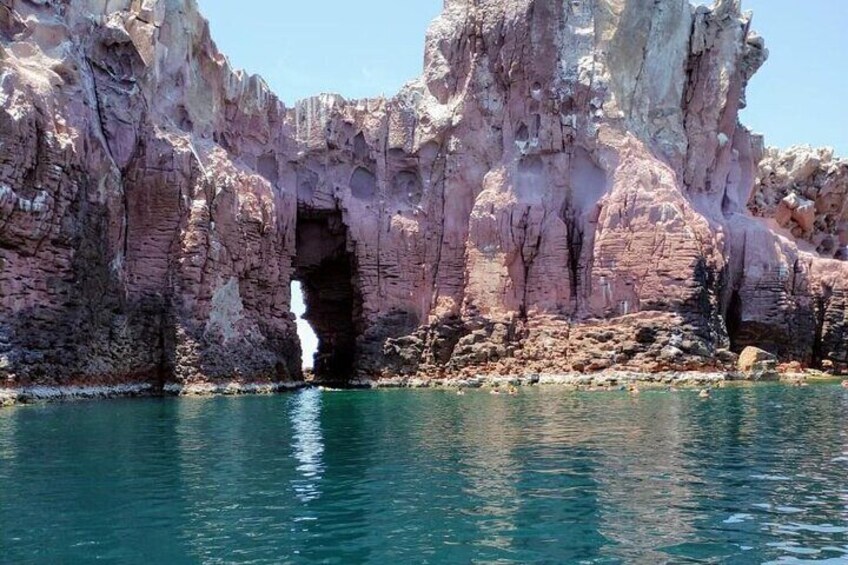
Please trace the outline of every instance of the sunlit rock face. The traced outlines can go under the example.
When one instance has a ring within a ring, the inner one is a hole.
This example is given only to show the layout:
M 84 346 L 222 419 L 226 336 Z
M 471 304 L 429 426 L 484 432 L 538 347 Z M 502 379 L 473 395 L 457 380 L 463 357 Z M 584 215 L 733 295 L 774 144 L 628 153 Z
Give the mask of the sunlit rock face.
M 449 0 L 427 35 L 424 73 L 393 98 L 352 101 L 324 94 L 286 108 L 259 79 L 232 70 L 215 46 L 193 0 L 76 0 L 61 3 L 14 0 L 0 7 L 3 69 L 0 88 L 0 372 L 7 384 L 147 381 L 162 384 L 229 380 L 271 381 L 300 379 L 300 349 L 289 307 L 291 278 L 304 282 L 309 317 L 322 343 L 315 369 L 327 379 L 357 376 L 592 371 L 613 367 L 643 370 L 709 369 L 733 359 L 721 350 L 755 345 L 803 362 L 845 361 L 846 266 L 840 262 L 844 192 L 811 171 L 810 191 L 797 187 L 794 169 L 770 178 L 757 166 L 766 150 L 737 120 L 747 82 L 768 55 L 735 1 L 719 1 L 714 7 L 691 7 L 687 0 L 475 0 Z M 797 192 L 787 220 L 781 203 Z
M 276 186 L 277 160 L 292 143 L 285 123 L 286 111 L 260 79 L 233 72 L 215 48 L 193 1 L 13 1 L 0 6 L 3 70 L 0 79 L 0 325 L 0 370 L 9 384 L 89 382 L 240 379 L 273 380 L 299 375 L 299 348 L 289 310 L 288 286 L 294 242 L 295 195 Z

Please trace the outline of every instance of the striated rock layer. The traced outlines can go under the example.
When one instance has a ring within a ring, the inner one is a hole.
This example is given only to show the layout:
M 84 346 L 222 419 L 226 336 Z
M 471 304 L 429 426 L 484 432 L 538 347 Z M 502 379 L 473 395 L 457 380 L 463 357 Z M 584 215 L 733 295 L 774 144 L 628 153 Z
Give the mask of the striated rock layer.
M 427 35 L 424 73 L 393 98 L 350 101 L 331 95 L 316 96 L 287 109 L 256 76 L 235 72 L 217 50 L 193 0 L 3 0 L 0 7 L 0 375 L 6 386 L 149 383 L 162 388 L 221 382 L 277 382 L 301 379 L 300 348 L 290 307 L 290 281 L 303 281 L 310 320 L 321 340 L 315 373 L 324 378 L 625 370 L 705 370 L 734 365 L 734 352 L 752 344 L 804 364 L 847 363 L 845 233 L 845 166 L 823 150 L 765 153 L 761 140 L 737 123 L 747 82 L 768 55 L 736 1 L 719 0 L 712 8 L 690 6 L 687 0 L 449 0 Z

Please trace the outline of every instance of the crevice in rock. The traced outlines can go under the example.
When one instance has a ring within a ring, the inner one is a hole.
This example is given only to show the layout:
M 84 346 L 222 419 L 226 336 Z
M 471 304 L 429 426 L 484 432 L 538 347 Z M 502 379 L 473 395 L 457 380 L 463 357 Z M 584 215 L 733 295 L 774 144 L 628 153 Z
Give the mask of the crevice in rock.
M 429 168 L 429 178 L 427 186 L 430 190 L 436 190 L 437 206 L 437 212 L 440 223 L 444 221 L 446 210 L 445 177 L 445 172 L 447 167 L 445 154 L 440 146 L 436 143 L 431 141 L 424 145 L 420 151 L 421 159 L 426 161 Z M 432 270 L 431 281 L 431 290 L 430 307 L 434 308 L 438 300 L 440 290 L 439 285 L 442 257 L 445 235 L 444 224 L 437 227 L 437 242 L 435 246 L 435 258 Z
M 570 279 L 572 301 L 577 305 L 580 286 L 580 261 L 583 249 L 584 234 L 581 223 L 576 212 L 566 205 L 562 214 L 562 218 L 565 223 L 566 227 L 568 250 L 568 255 L 567 260 Z
M 98 120 L 98 127 L 106 150 L 117 170 L 117 162 L 110 142 L 108 138 L 108 130 L 102 102 L 98 88 L 97 79 L 90 59 L 86 59 L 92 81 L 92 91 L 94 96 L 95 108 Z
M 110 143 L 106 119 L 99 91 L 99 86 L 97 80 L 97 76 L 94 70 L 93 61 L 89 58 L 85 58 L 84 60 L 88 68 L 91 79 L 91 87 L 95 111 L 97 116 L 97 126 L 105 149 L 117 174 L 119 183 L 121 187 L 123 206 L 123 218 L 124 222 L 122 236 L 122 250 L 124 259 L 128 256 L 129 248 L 129 201 L 124 182 L 124 177 L 125 171 L 120 168 L 114 152 Z M 139 144 L 134 148 L 133 159 L 134 159 L 139 150 Z
M 726 326 L 731 350 L 738 353 L 743 349 L 739 342 L 739 337 L 742 324 L 742 303 L 740 294 L 738 290 L 734 290 L 731 296 L 726 316 Z
M 813 367 L 820 368 L 825 360 L 825 355 L 823 343 L 824 329 L 826 322 L 826 316 L 833 291 L 830 287 L 824 286 L 821 293 L 816 295 L 814 311 L 815 315 L 815 327 L 814 340 L 812 345 L 811 360 Z
M 517 227 L 519 231 L 519 236 L 517 240 L 515 232 L 512 237 L 516 242 L 518 248 L 523 271 L 522 294 L 519 315 L 522 320 L 526 320 L 528 315 L 529 290 L 529 286 L 528 282 L 530 278 L 531 270 L 541 247 L 542 233 L 540 229 L 535 236 L 528 241 L 528 232 L 530 229 L 530 219 L 531 207 L 528 206 L 523 212 Z M 543 218 L 541 224 L 544 225 L 545 219 Z

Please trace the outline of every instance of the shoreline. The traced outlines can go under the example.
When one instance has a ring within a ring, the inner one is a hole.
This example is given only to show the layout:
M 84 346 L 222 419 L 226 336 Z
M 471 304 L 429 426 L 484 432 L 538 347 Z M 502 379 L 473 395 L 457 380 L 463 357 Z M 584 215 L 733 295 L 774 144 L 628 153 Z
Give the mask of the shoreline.
M 247 383 L 233 381 L 217 383 L 192 383 L 186 384 L 170 383 L 159 389 L 148 383 L 86 386 L 47 386 L 41 385 L 16 388 L 0 388 L 0 408 L 17 405 L 50 403 L 83 400 L 101 400 L 140 397 L 194 397 L 270 395 L 294 391 L 305 388 L 319 388 L 333 390 L 425 389 L 444 390 L 540 386 L 556 386 L 575 391 L 607 391 L 636 386 L 649 390 L 667 387 L 679 387 L 685 389 L 704 388 L 721 388 L 730 383 L 744 384 L 773 383 L 799 384 L 811 379 L 824 382 L 840 382 L 841 377 L 824 374 L 798 373 L 782 374 L 779 379 L 758 380 L 742 373 L 726 372 L 679 372 L 643 373 L 627 371 L 611 371 L 592 374 L 573 373 L 512 376 L 479 375 L 469 378 L 446 378 L 426 379 L 414 377 L 393 377 L 378 379 L 354 379 L 345 386 L 337 387 L 330 383 L 299 381 Z
M 638 384 L 648 386 L 716 386 L 720 383 L 746 380 L 745 375 L 725 372 L 715 372 L 673 371 L 657 373 L 645 373 L 629 371 L 607 371 L 592 374 L 578 373 L 512 375 L 477 375 L 473 377 L 428 379 L 412 377 L 390 377 L 376 380 L 370 379 L 355 379 L 350 382 L 351 387 L 380 389 L 395 388 L 424 389 L 428 388 L 437 389 L 475 388 L 517 386 L 560 386 L 580 388 L 587 387 L 611 387 Z
M 104 400 L 122 398 L 147 397 L 164 397 L 264 395 L 275 394 L 295 390 L 309 386 L 306 382 L 254 383 L 242 383 L 233 381 L 218 383 L 196 383 L 186 384 L 168 383 L 161 390 L 149 383 L 84 386 L 80 385 L 60 386 L 48 386 L 40 385 L 16 388 L 0 388 L 0 408 L 10 406 L 25 404 L 61 402 L 80 400 Z

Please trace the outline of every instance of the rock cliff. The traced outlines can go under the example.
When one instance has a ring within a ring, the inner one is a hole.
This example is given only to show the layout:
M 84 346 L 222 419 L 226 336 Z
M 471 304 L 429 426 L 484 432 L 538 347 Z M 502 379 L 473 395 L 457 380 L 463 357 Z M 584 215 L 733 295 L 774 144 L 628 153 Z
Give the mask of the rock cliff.
M 315 96 L 287 109 L 259 78 L 233 70 L 215 46 L 193 0 L 2 0 L 0 14 L 0 375 L 6 385 L 147 382 L 162 386 L 228 381 L 276 382 L 300 379 L 300 349 L 290 308 L 289 281 L 303 282 L 310 319 L 321 341 L 315 372 L 322 377 L 593 371 L 615 368 L 649 371 L 724 368 L 748 344 L 809 364 L 846 362 L 845 177 L 846 166 L 823 149 L 775 153 L 737 122 L 747 83 L 768 54 L 736 0 L 695 8 L 686 0 L 449 0 L 427 34 L 424 72 L 393 98 L 350 101 L 331 95 Z

